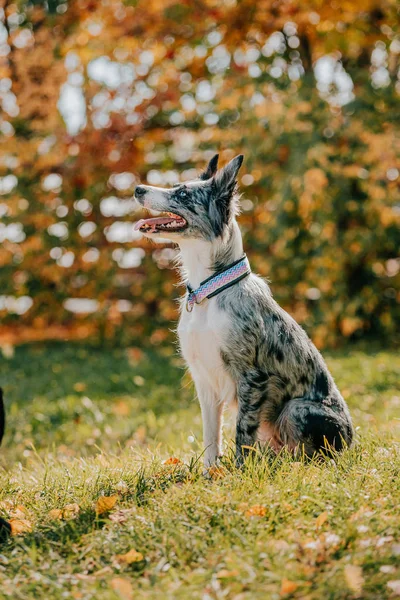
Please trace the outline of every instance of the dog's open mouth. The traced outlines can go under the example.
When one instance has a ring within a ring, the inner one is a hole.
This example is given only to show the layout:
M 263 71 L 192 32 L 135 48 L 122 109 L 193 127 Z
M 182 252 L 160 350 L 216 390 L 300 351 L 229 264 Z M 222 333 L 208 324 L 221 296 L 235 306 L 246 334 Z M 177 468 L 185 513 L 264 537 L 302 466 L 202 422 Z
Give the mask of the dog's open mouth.
M 163 231 L 175 232 L 183 230 L 187 227 L 187 221 L 183 217 L 171 212 L 167 212 L 165 213 L 160 213 L 160 216 L 140 220 L 135 224 L 134 229 L 146 233 L 155 233 Z

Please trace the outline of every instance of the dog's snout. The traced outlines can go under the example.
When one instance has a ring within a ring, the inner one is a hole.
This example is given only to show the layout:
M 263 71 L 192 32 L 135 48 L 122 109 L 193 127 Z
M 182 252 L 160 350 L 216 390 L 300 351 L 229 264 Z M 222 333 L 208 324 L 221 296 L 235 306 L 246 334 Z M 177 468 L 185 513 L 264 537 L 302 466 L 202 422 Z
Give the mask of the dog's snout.
M 135 195 L 137 198 L 141 198 L 145 195 L 147 190 L 142 186 L 137 186 L 135 190 Z

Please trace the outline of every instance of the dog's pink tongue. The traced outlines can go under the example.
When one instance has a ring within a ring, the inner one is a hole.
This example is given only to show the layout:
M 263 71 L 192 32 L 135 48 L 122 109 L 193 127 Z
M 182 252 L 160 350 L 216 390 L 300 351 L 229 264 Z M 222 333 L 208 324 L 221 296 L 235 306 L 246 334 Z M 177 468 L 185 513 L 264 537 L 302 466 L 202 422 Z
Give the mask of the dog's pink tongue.
M 151 226 L 168 223 L 174 220 L 170 217 L 155 217 L 157 218 L 142 219 L 137 222 L 134 227 L 134 230 L 137 230 L 145 224 Z
M 140 228 L 146 221 L 145 219 L 140 219 L 139 221 L 135 223 L 134 228 L 135 231 L 139 230 Z

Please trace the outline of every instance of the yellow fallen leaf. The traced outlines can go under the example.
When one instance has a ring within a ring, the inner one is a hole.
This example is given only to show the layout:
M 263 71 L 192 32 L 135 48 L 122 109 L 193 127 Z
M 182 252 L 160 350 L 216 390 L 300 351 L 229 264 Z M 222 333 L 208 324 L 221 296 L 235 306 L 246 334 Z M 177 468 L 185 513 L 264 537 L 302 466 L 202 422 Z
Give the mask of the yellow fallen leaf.
M 138 552 L 134 549 L 130 549 L 126 554 L 121 555 L 117 555 L 116 558 L 118 561 L 127 564 L 131 564 L 137 562 L 141 562 L 144 558 L 142 553 Z
M 297 590 L 298 586 L 298 584 L 294 582 L 287 579 L 282 579 L 280 594 L 283 595 L 291 594 Z
M 11 531 L 12 535 L 16 535 L 24 533 L 29 532 L 33 529 L 32 528 L 31 522 L 25 519 L 10 519 L 9 523 L 11 527 Z
M 120 597 L 124 600 L 133 600 L 133 590 L 131 582 L 127 578 L 116 577 L 111 580 L 111 586 L 114 591 L 118 593 Z
M 60 509 L 53 509 L 49 511 L 48 516 L 52 519 L 56 520 L 60 519 L 61 520 L 63 515 L 63 511 Z
M 328 513 L 325 511 L 326 512 L 322 512 L 316 519 L 315 524 L 317 529 L 318 529 L 327 521 L 328 517 Z
M 96 503 L 96 512 L 99 516 L 100 515 L 104 514 L 110 511 L 115 505 L 118 499 L 118 495 L 114 495 L 107 497 L 108 496 L 103 496 L 99 497 Z
M 221 569 L 216 575 L 217 578 L 220 579 L 225 579 L 229 578 L 236 577 L 239 575 L 239 571 L 237 570 L 233 570 Z
M 344 569 L 344 573 L 346 582 L 350 590 L 356 594 L 356 598 L 360 596 L 364 582 L 364 579 L 362 575 L 362 569 L 360 566 L 348 564 Z
M 123 401 L 120 401 L 113 405 L 112 410 L 117 416 L 125 417 L 129 415 L 131 411 L 131 407 L 128 403 Z
M 245 516 L 248 517 L 262 517 L 266 515 L 266 507 L 265 507 L 261 505 L 253 505 L 245 512 Z
M 81 382 L 76 382 L 73 387 L 74 391 L 78 392 L 82 392 L 85 391 L 86 387 L 87 387 L 85 383 Z
M 171 465 L 182 464 L 182 462 L 179 458 L 175 457 L 169 457 L 169 458 L 165 460 L 163 464 L 166 465 Z
M 211 466 L 208 470 L 208 474 L 211 479 L 216 480 L 222 479 L 222 478 L 226 476 L 227 472 L 225 468 L 220 466 L 221 467 L 215 466 Z
M 62 511 L 62 515 L 64 519 L 73 518 L 71 517 L 76 517 L 79 512 L 80 512 L 80 508 L 78 504 L 76 503 L 72 503 L 65 506 Z

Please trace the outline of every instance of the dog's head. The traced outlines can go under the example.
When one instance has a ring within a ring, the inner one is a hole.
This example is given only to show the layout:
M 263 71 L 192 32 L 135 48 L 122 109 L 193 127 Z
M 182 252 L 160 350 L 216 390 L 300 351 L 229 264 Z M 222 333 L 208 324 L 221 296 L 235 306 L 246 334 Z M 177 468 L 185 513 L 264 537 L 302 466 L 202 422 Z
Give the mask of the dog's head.
M 209 163 L 205 171 L 196 180 L 176 185 L 170 189 L 141 185 L 135 189 L 135 199 L 152 213 L 152 218 L 142 219 L 134 227 L 148 237 L 153 239 L 159 237 L 179 243 L 181 239 L 196 238 L 210 241 L 222 235 L 225 229 L 231 223 L 238 211 L 237 174 L 243 161 L 243 155 L 238 155 L 223 168 L 217 171 L 218 159 L 216 154 Z

